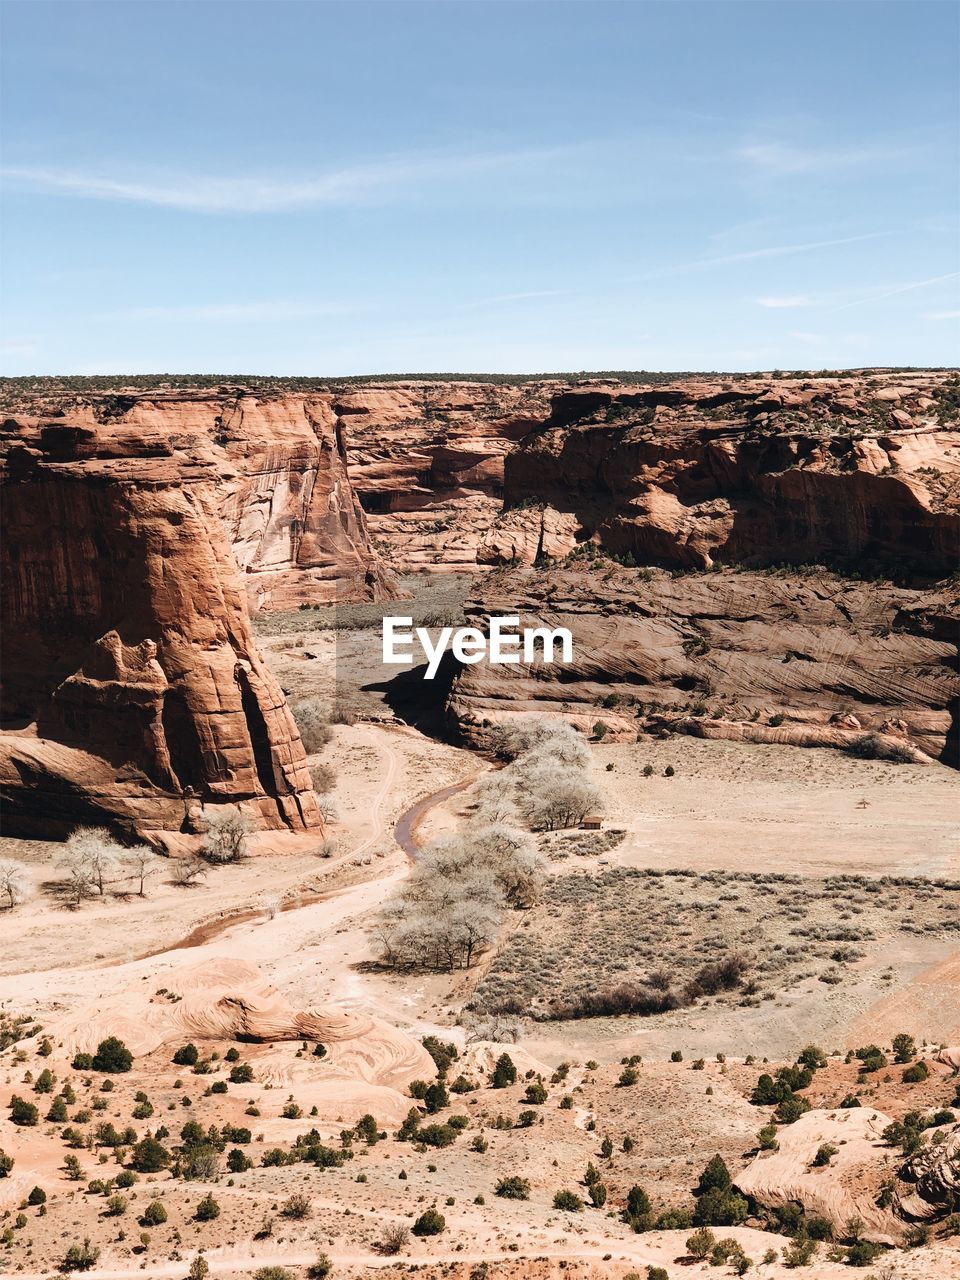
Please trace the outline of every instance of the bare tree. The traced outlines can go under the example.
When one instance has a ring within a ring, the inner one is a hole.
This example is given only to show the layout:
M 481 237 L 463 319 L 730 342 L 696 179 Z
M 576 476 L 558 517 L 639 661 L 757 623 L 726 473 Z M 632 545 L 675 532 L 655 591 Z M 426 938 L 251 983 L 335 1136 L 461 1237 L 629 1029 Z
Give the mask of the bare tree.
M 158 858 L 153 849 L 146 845 L 140 845 L 126 851 L 123 858 L 123 864 L 129 868 L 129 876 L 138 880 L 138 896 L 145 897 L 145 889 L 146 881 L 158 872 Z
M 182 887 L 192 886 L 207 874 L 207 867 L 202 859 L 192 855 L 186 857 L 174 859 L 171 874 L 174 883 Z
M 69 904 L 77 909 L 87 899 L 93 896 L 95 887 L 90 868 L 85 858 L 79 853 L 74 853 L 66 858 L 62 864 L 67 873 L 67 887 Z
M 29 878 L 26 866 L 18 862 L 10 860 L 2 860 L 0 864 L 0 900 L 5 901 L 7 906 L 11 910 L 25 899 L 29 890 Z
M 206 829 L 203 840 L 202 853 L 210 861 L 223 864 L 239 861 L 246 853 L 246 839 L 253 827 L 246 815 L 237 809 L 230 808 L 223 811 L 215 810 L 204 814 Z
M 78 863 L 86 867 L 89 886 L 94 887 L 100 896 L 104 895 L 106 884 L 116 869 L 116 865 L 123 852 L 122 846 L 117 843 L 107 828 L 77 828 L 66 841 L 65 856 L 68 868 Z
M 319 698 L 313 697 L 300 700 L 293 705 L 292 712 L 306 752 L 310 755 L 319 753 L 330 741 L 333 735 L 329 722 L 330 715 L 325 705 Z

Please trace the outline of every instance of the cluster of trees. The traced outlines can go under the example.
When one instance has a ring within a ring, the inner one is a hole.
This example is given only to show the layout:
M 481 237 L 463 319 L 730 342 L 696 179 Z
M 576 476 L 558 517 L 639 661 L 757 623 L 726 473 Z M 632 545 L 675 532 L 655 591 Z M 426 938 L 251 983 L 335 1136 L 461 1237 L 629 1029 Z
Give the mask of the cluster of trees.
M 500 734 L 500 753 L 511 761 L 506 767 L 482 779 L 477 788 L 478 800 L 470 819 L 456 835 L 440 839 L 427 846 L 400 893 L 388 904 L 377 927 L 383 961 L 393 967 L 444 970 L 470 967 L 493 942 L 506 910 L 529 908 L 537 899 L 546 867 L 527 826 L 543 830 L 574 824 L 599 804 L 599 794 L 586 775 L 590 752 L 580 735 L 566 723 L 531 717 L 520 720 Z

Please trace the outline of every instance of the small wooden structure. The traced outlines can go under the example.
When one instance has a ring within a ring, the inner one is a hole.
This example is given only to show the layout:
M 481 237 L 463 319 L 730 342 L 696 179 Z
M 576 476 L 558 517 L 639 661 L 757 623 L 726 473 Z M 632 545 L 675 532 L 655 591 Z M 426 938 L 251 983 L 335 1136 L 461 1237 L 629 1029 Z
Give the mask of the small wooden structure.
M 584 817 L 580 825 L 580 829 L 585 830 L 598 830 L 602 829 L 603 818 L 599 815 L 593 814 L 589 814 Z

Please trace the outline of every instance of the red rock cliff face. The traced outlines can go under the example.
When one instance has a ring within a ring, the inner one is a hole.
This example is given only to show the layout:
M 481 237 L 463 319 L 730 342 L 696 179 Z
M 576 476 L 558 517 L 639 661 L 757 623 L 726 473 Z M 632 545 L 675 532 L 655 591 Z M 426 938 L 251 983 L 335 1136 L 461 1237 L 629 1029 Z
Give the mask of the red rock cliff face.
M 516 557 L 531 563 L 538 549 L 557 555 L 589 537 L 615 554 L 630 555 L 640 564 L 705 568 L 714 563 L 890 563 L 933 576 L 948 574 L 957 566 L 960 541 L 960 434 L 943 410 L 951 388 L 946 374 L 918 374 L 907 385 L 888 376 L 763 382 L 747 379 L 723 386 L 698 380 L 656 388 L 601 387 L 570 389 L 555 397 L 551 416 L 506 458 L 506 507 L 528 506 L 527 514 L 508 511 L 479 553 L 482 560 L 493 563 Z M 542 547 L 542 535 L 553 536 L 559 551 Z
M 348 471 L 385 564 L 399 572 L 422 570 L 433 572 L 472 571 L 477 567 L 477 549 L 502 510 L 504 458 L 549 412 L 549 397 L 559 389 L 559 383 L 482 384 L 415 382 L 366 387 L 334 396 L 331 403 L 347 442 Z
M 80 822 L 105 821 L 140 835 L 194 828 L 201 804 L 238 803 L 264 827 L 299 829 L 321 825 L 300 739 L 281 692 L 256 650 L 242 583 L 220 513 L 217 465 L 185 450 L 166 419 L 155 434 L 114 420 L 92 428 L 68 421 L 6 423 L 3 507 L 2 578 L 4 653 L 0 779 L 8 829 L 59 836 Z
M 210 467 L 216 499 L 253 610 L 291 608 L 300 604 L 390 597 L 393 587 L 371 548 L 364 516 L 347 475 L 345 443 L 330 395 L 300 395 L 281 392 L 255 394 L 245 389 L 225 387 L 206 390 L 172 390 L 104 395 L 71 401 L 61 397 L 54 401 L 49 422 L 96 432 L 100 452 L 142 456 L 176 455 L 182 467 L 202 463 Z

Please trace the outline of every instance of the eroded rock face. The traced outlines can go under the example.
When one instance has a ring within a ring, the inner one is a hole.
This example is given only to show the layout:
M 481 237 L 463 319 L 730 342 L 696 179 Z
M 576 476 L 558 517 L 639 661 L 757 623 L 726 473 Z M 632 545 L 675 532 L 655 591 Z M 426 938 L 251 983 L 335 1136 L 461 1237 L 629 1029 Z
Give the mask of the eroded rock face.
M 578 541 L 591 538 L 616 555 L 631 555 L 638 564 L 702 568 L 718 563 L 749 565 L 839 563 L 859 568 L 868 560 L 939 578 L 955 570 L 960 550 L 960 433 L 956 426 L 956 380 L 944 373 L 917 373 L 906 384 L 889 373 L 820 379 L 739 380 L 720 384 L 696 378 L 662 387 L 580 386 L 555 395 L 550 417 L 507 456 L 505 471 L 505 506 L 539 505 L 576 518 Z M 503 539 L 494 532 L 487 537 L 480 558 L 492 564 L 505 561 Z M 533 563 L 532 540 L 521 550 L 524 562 Z
M 960 1125 L 944 1132 L 944 1140 L 935 1146 L 930 1145 L 911 1159 L 900 1175 L 906 1185 L 898 1186 L 897 1211 L 902 1217 L 914 1221 L 935 1221 L 955 1212 L 960 1196 Z
M 128 424 L 81 425 L 71 420 L 7 422 L 4 437 L 2 575 L 4 654 L 0 777 L 8 831 L 59 836 L 83 822 L 104 822 L 143 836 L 188 827 L 198 804 L 238 803 L 264 827 L 298 829 L 321 825 L 302 746 L 281 690 L 256 650 L 240 575 L 221 519 L 217 464 L 193 448 L 194 438 L 176 440 L 165 417 L 155 431 Z
M 549 412 L 550 398 L 561 384 L 534 382 L 509 385 L 416 382 L 366 388 L 336 395 L 332 404 L 347 443 L 349 476 L 367 515 L 370 530 L 388 566 L 400 573 L 421 570 L 433 572 L 469 571 L 476 568 L 479 548 L 502 510 L 504 458 Z
M 370 546 L 364 517 L 347 475 L 345 446 L 331 396 L 252 392 L 246 389 L 225 387 L 206 390 L 171 390 L 98 396 L 71 402 L 62 397 L 48 406 L 54 412 L 37 424 L 51 438 L 78 431 L 88 443 L 78 445 L 82 453 L 93 448 L 102 456 L 172 456 L 185 471 L 200 464 L 210 469 L 216 504 L 226 524 L 234 555 L 243 575 L 251 609 L 281 609 L 311 603 L 382 598 L 392 595 L 392 584 Z
M 956 589 L 914 590 L 876 583 L 856 583 L 825 572 L 804 575 L 723 570 L 674 576 L 665 571 L 630 569 L 603 560 L 594 566 L 579 559 L 564 567 L 502 571 L 481 578 L 467 607 L 468 619 L 482 628 L 492 615 L 520 615 L 521 627 L 567 627 L 573 636 L 573 662 L 497 665 L 482 662 L 462 669 L 454 682 L 447 707 L 452 727 L 470 742 L 489 746 L 493 725 L 512 715 L 536 713 L 563 716 L 588 733 L 601 721 L 612 738 L 634 739 L 638 732 L 679 732 L 749 741 L 848 746 L 870 733 L 880 734 L 886 748 L 899 747 L 915 758 L 933 757 L 956 764 L 958 700 L 957 647 L 960 594 Z

